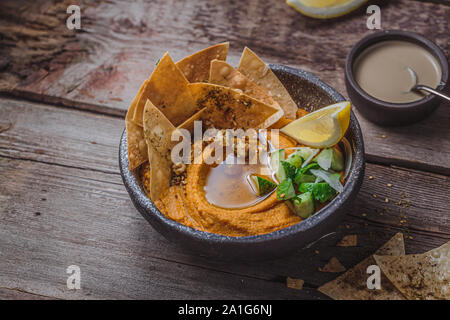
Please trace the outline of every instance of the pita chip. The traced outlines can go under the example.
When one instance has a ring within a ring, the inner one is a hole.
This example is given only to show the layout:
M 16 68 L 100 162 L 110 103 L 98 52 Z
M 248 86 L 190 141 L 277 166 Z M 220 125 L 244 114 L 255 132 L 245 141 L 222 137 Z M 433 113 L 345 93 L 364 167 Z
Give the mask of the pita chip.
M 280 119 L 283 114 L 282 110 L 272 107 L 233 89 L 217 85 L 204 83 L 188 84 L 195 102 L 199 108 L 207 108 L 201 118 L 207 122 L 207 127 L 209 121 L 216 129 L 229 129 L 236 128 L 247 129 L 252 128 L 259 129 L 268 127 Z
M 126 115 L 127 148 L 128 150 L 129 167 L 130 171 L 132 171 L 142 164 L 148 160 L 148 156 L 147 147 L 145 143 L 143 129 L 135 123 L 132 119 L 139 99 L 146 85 L 147 79 L 141 86 L 140 90 L 131 103 Z
M 174 63 L 167 52 L 159 62 L 147 83 L 138 101 L 133 119 L 137 124 L 142 126 L 144 108 L 148 98 L 156 108 L 157 107 L 174 126 L 176 126 L 182 123 L 191 116 L 198 111 L 187 86 L 189 83 L 182 73 Z
M 252 51 L 249 48 L 245 47 L 240 60 L 238 70 L 247 77 L 258 85 L 265 89 L 268 93 L 279 105 L 284 112 L 285 117 L 289 119 L 296 119 L 297 106 L 283 85 L 278 78 L 266 64 Z
M 207 109 L 208 108 L 203 108 L 177 127 L 179 129 L 184 129 L 188 130 L 192 135 L 194 131 L 194 122 L 200 120 L 203 114 Z
M 340 262 L 336 257 L 332 257 L 329 261 L 324 267 L 318 269 L 322 272 L 337 273 L 342 272 L 346 270 L 346 269 Z
M 446 300 L 450 300 L 450 241 L 446 244 L 422 254 L 414 254 L 397 257 L 389 256 L 374 255 L 375 260 L 385 275 L 394 285 L 399 290 L 409 299 L 419 299 L 436 300 L 441 299 Z
M 288 288 L 296 289 L 297 290 L 301 290 L 303 289 L 304 281 L 303 279 L 299 279 L 288 277 L 286 279 L 286 284 Z
M 133 120 L 134 115 L 138 102 L 142 95 L 142 93 L 144 90 L 148 82 L 148 80 L 145 80 L 141 86 L 137 94 L 132 101 L 126 115 L 126 120 Z
M 176 129 L 173 124 L 169 121 L 159 109 L 153 105 L 151 101 L 148 99 L 144 109 L 143 121 L 145 141 L 147 142 L 150 167 L 150 197 L 153 202 L 159 199 L 162 192 L 169 188 L 170 184 L 172 168 L 171 153 L 172 147 L 177 142 L 172 142 L 171 139 L 172 132 Z
M 381 290 L 368 290 L 366 281 L 370 274 L 366 274 L 368 266 L 377 264 L 372 256 L 370 256 L 340 276 L 318 288 L 319 291 L 336 300 L 405 300 L 404 296 L 399 292 L 385 276 L 381 273 Z M 405 254 L 404 242 L 402 233 L 398 233 L 375 252 L 377 254 L 397 256 L 401 256 Z
M 220 60 L 226 60 L 227 55 L 229 47 L 229 42 L 225 42 L 207 48 L 197 52 L 183 59 L 176 63 L 177 66 L 181 71 L 189 82 L 206 82 L 209 78 L 211 61 L 215 59 Z
M 147 146 L 145 142 L 143 128 L 139 126 L 131 120 L 126 120 L 127 143 L 127 147 L 129 163 L 129 167 L 130 171 L 134 170 L 142 164 L 148 161 L 148 157 Z
M 357 245 L 357 235 L 355 234 L 351 234 L 343 237 L 336 245 L 336 246 L 343 247 L 352 247 Z
M 215 84 L 240 90 L 245 94 L 251 97 L 261 101 L 268 105 L 272 106 L 280 110 L 280 107 L 277 102 L 272 99 L 265 89 L 264 89 L 253 82 L 247 77 L 240 72 L 235 69 L 230 65 L 224 61 L 216 60 L 211 61 L 211 67 L 209 79 L 209 83 Z

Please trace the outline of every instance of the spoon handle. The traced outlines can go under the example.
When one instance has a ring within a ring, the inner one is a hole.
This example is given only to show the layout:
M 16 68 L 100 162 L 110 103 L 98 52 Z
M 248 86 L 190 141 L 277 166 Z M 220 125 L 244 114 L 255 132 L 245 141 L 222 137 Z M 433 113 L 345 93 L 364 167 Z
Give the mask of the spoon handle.
M 438 96 L 448 101 L 450 101 L 450 97 L 439 92 L 427 86 L 423 85 L 417 85 L 413 87 L 413 90 L 421 90 L 426 91 L 430 93 Z

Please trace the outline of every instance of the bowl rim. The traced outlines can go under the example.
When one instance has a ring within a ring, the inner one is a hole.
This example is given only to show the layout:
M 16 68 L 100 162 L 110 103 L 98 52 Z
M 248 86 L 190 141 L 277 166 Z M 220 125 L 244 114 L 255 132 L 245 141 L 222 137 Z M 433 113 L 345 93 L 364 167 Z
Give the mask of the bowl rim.
M 449 68 L 447 59 L 442 49 L 429 39 L 417 33 L 400 30 L 383 30 L 371 34 L 360 39 L 352 48 L 346 57 L 345 68 L 345 74 L 347 81 L 357 93 L 360 96 L 374 104 L 380 109 L 389 110 L 393 108 L 397 110 L 408 109 L 427 104 L 431 101 L 434 102 L 440 98 L 431 94 L 419 100 L 406 103 L 394 103 L 381 100 L 372 96 L 361 88 L 354 77 L 353 65 L 359 55 L 371 46 L 384 41 L 399 40 L 410 42 L 421 46 L 428 50 L 439 61 L 442 73 L 440 83 L 435 90 L 442 91 L 448 82 Z
M 354 148 L 352 169 L 344 186 L 343 192 L 339 194 L 328 204 L 312 216 L 307 219 L 288 227 L 264 234 L 238 237 L 218 234 L 197 230 L 175 221 L 163 215 L 142 189 L 134 174 L 129 170 L 126 135 L 126 129 L 123 131 L 119 148 L 119 165 L 122 178 L 130 197 L 133 197 L 135 203 L 144 210 L 153 214 L 159 223 L 163 223 L 176 232 L 180 232 L 191 238 L 202 241 L 207 239 L 211 243 L 239 243 L 243 244 L 250 243 L 262 243 L 292 236 L 300 232 L 305 231 L 321 223 L 334 213 L 336 208 L 347 201 L 354 193 L 354 189 L 359 187 L 363 177 L 365 164 L 364 157 L 364 143 L 361 129 L 356 117 L 352 110 L 351 112 L 349 129 L 353 130 L 353 142 Z M 293 75 L 314 84 L 327 93 L 335 102 L 345 101 L 344 97 L 331 87 L 310 72 L 278 64 L 269 64 L 270 70 L 284 72 Z M 318 240 L 314 238 L 311 242 Z

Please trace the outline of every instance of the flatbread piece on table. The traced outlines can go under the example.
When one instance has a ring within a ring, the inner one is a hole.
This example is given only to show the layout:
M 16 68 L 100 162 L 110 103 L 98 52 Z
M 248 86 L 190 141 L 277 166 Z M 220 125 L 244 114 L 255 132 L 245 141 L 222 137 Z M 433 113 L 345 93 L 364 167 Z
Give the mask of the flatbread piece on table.
M 374 255 L 375 260 L 385 275 L 395 286 L 399 290 L 409 299 L 425 299 L 434 300 L 441 299 L 450 300 L 450 241 L 446 244 L 422 254 L 414 254 L 397 257 Z
M 332 257 L 323 267 L 319 267 L 318 270 L 322 272 L 337 273 L 344 272 L 346 269 L 336 257 Z
M 367 279 L 370 275 L 366 273 L 368 266 L 377 264 L 373 256 L 370 256 L 340 276 L 318 288 L 319 291 L 336 300 L 405 300 L 404 296 L 399 292 L 385 276 L 381 273 L 381 290 L 369 290 L 366 283 Z M 404 241 L 402 232 L 397 234 L 375 252 L 377 254 L 382 255 L 401 256 L 405 255 Z
M 210 72 L 210 67 L 211 61 L 215 59 L 220 60 L 226 60 L 228 52 L 229 46 L 229 42 L 225 42 L 223 43 L 217 44 L 197 52 L 177 62 L 176 64 L 188 81 L 192 83 L 197 82 L 204 82 L 208 81 Z
M 150 100 L 147 100 L 144 110 L 143 118 L 144 134 L 148 149 L 148 155 L 150 166 L 150 197 L 152 201 L 156 201 L 165 190 L 169 188 L 170 184 L 172 169 L 171 151 L 175 142 L 171 141 L 172 132 L 177 129 Z
M 137 105 L 133 119 L 137 124 L 142 126 L 142 118 L 145 105 L 148 99 L 159 109 L 174 126 L 176 126 L 182 123 L 191 116 L 198 111 L 190 93 L 187 87 L 189 83 L 182 73 L 174 63 L 167 52 L 158 63 L 142 93 Z
M 270 106 L 261 102 L 233 89 L 217 85 L 204 83 L 191 83 L 189 87 L 195 102 L 199 108 L 207 108 L 201 118 L 205 121 L 207 127 L 209 122 L 213 124 L 216 129 L 225 129 L 240 128 L 245 130 L 250 128 L 259 129 L 268 127 L 280 119 L 283 115 L 283 111 Z
M 233 67 L 224 61 L 218 60 L 214 60 L 211 62 L 211 66 L 209 78 L 209 83 L 215 84 L 240 90 L 245 94 L 251 97 L 261 101 L 270 106 L 280 109 L 280 107 L 276 101 L 269 95 L 265 89 L 259 86 Z
M 278 78 L 266 64 L 252 51 L 249 48 L 245 47 L 240 60 L 238 70 L 247 77 L 258 85 L 265 89 L 268 93 L 279 105 L 284 112 L 285 117 L 289 119 L 296 119 L 297 106 L 283 85 Z

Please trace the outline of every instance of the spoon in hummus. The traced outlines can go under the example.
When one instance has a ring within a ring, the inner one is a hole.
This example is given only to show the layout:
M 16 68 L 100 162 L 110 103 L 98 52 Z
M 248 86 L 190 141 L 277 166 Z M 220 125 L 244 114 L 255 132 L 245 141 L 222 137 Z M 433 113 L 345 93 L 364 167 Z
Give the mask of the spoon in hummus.
M 425 91 L 431 94 L 433 94 L 445 100 L 450 101 L 450 97 L 437 91 L 429 86 L 418 84 L 418 80 L 417 75 L 413 69 L 409 67 L 407 67 L 407 69 L 410 73 L 413 79 L 414 84 L 410 90 L 411 91 Z

